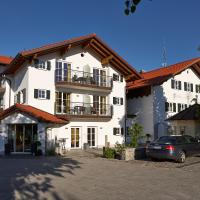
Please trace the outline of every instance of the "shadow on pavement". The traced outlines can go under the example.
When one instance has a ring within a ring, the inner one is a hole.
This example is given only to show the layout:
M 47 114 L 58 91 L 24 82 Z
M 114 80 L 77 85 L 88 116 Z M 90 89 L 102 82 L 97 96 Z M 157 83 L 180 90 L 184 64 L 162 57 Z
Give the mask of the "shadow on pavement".
M 52 199 L 59 200 L 63 200 L 57 192 L 56 194 L 55 188 L 52 181 L 56 178 L 67 178 L 63 175 L 69 174 L 73 176 L 75 175 L 74 170 L 80 167 L 81 163 L 78 161 L 70 158 L 50 157 L 42 157 L 20 156 L 10 156 L 6 157 L 0 157 L 0 199 L 5 200 L 17 199 L 28 200 L 36 199 L 41 200 Z M 78 200 L 70 194 L 69 193 L 69 197 L 64 198 L 66 199 Z M 48 192 L 48 199 L 44 194 Z

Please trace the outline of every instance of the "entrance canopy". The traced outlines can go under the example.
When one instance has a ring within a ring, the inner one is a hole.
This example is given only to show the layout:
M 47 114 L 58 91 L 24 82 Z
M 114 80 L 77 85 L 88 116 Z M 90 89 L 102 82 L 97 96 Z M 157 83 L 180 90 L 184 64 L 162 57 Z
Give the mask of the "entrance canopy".
M 0 115 L 0 120 L 2 120 L 11 115 L 15 113 L 27 114 L 28 115 L 32 117 L 37 119 L 40 122 L 42 122 L 54 124 L 63 124 L 63 125 L 68 123 L 68 121 L 59 118 L 54 115 L 44 111 L 36 108 L 29 105 L 20 104 L 16 104 L 3 111 Z

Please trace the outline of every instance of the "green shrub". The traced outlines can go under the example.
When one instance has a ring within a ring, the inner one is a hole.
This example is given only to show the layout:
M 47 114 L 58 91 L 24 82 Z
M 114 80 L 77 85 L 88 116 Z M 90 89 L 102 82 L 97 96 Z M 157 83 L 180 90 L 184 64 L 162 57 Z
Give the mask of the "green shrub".
M 121 155 L 125 148 L 126 148 L 125 144 L 120 144 L 117 142 L 116 141 L 115 147 L 116 153 L 120 155 Z
M 106 158 L 110 158 L 108 159 L 115 158 L 116 153 L 115 149 L 107 147 L 105 148 L 104 146 L 103 152 L 103 156 Z
M 133 148 L 137 147 L 139 139 L 143 138 L 144 137 L 143 134 L 143 127 L 137 123 L 135 123 L 130 129 L 129 127 L 129 132 L 131 136 L 131 140 L 130 147 L 134 147 Z

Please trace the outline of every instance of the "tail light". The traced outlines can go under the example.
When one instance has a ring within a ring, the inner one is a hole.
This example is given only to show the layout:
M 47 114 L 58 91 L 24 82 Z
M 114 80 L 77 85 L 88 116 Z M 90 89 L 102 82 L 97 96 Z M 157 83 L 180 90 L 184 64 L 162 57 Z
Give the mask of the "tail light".
M 166 150 L 173 151 L 175 150 L 175 147 L 171 145 L 169 145 L 165 147 Z

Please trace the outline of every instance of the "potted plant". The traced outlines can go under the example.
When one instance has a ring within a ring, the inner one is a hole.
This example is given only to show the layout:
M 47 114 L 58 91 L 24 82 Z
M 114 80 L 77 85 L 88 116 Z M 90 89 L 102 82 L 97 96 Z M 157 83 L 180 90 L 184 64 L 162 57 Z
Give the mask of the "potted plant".
M 136 123 L 131 126 L 133 127 L 130 127 L 128 131 L 129 131 L 131 139 L 131 141 L 129 145 L 129 147 L 125 148 L 122 152 L 122 159 L 127 160 L 134 160 L 135 158 L 135 153 L 136 147 L 138 147 L 139 140 L 142 139 L 143 135 L 143 127 L 137 123 Z

